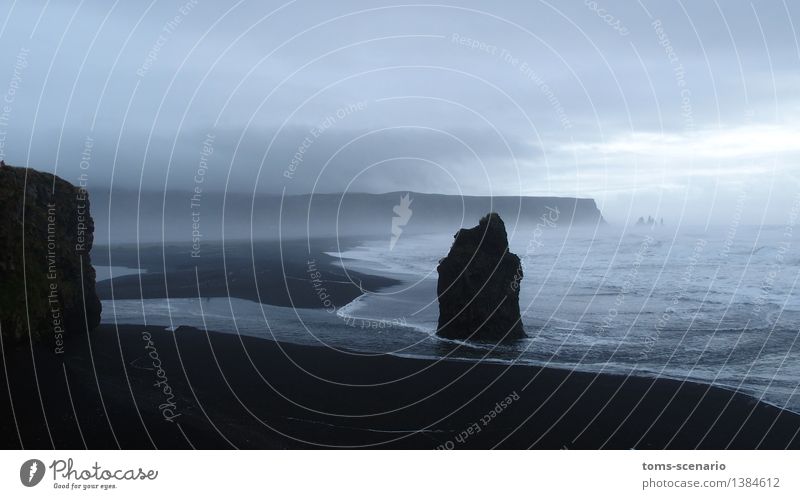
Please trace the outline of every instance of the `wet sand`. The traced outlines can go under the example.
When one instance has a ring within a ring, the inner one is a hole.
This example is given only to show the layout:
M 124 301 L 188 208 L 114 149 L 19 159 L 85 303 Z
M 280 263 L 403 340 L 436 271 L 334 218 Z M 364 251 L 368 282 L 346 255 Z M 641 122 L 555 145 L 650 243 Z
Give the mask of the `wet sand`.
M 69 338 L 64 356 L 55 356 L 44 345 L 33 349 L 36 377 L 32 366 L 30 346 L 4 351 L 13 403 L 13 415 L 6 390 L 0 398 L 3 448 L 295 448 L 365 447 L 372 448 L 548 448 L 585 449 L 608 448 L 799 448 L 800 417 L 727 390 L 676 381 L 579 373 L 538 367 L 411 359 L 379 355 L 368 356 L 316 347 L 281 344 L 262 339 L 180 328 L 175 333 L 137 325 L 104 325 L 91 334 Z

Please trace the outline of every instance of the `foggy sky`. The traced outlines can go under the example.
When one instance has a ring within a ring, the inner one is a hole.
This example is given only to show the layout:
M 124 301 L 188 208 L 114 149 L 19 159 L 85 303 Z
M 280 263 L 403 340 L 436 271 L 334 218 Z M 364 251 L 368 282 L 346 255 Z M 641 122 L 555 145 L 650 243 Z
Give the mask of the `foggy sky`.
M 142 2 L 80 1 L 3 1 L 0 5 L 0 94 L 0 154 L 7 163 L 49 171 L 94 190 L 104 188 L 190 191 L 199 185 L 206 190 L 268 193 L 421 191 L 457 194 L 578 196 L 595 198 L 608 221 L 622 223 L 649 214 L 676 222 L 729 224 L 735 214 L 748 223 L 786 224 L 800 193 L 800 84 L 799 7 L 783 1 L 508 1 L 443 2 L 412 6 L 390 1 L 346 1 L 244 2 L 195 0 Z

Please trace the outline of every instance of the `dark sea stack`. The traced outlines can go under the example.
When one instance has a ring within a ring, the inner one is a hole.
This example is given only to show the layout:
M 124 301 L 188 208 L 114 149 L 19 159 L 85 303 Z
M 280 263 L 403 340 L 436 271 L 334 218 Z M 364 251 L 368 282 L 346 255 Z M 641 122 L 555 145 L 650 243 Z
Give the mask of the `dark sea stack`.
M 470 339 L 496 341 L 519 339 L 525 335 L 521 321 L 519 303 L 519 289 L 523 273 L 519 257 L 508 250 L 508 240 L 504 222 L 497 213 L 490 213 L 481 219 L 477 227 L 459 230 L 454 237 L 454 242 L 447 256 L 441 260 L 437 268 L 439 276 L 437 290 L 439 305 L 438 335 L 449 339 Z
M 21 342 L 30 337 L 52 347 L 54 352 L 62 354 L 64 336 L 72 332 L 95 329 L 100 321 L 101 304 L 95 292 L 95 271 L 91 264 L 89 255 L 93 242 L 94 223 L 90 215 L 87 191 L 56 176 L 31 169 L 8 166 L 0 161 L 0 294 L 0 324 L 3 340 L 7 345 Z

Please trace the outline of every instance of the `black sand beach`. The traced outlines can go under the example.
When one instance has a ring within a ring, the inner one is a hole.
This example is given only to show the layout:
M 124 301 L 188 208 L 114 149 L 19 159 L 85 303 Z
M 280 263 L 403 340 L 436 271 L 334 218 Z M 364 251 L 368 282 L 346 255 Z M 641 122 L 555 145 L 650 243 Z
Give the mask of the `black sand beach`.
M 105 324 L 88 336 L 71 338 L 63 356 L 54 356 L 48 349 L 23 347 L 4 351 L 4 369 L 14 404 L 10 406 L 7 391 L 3 389 L 1 434 L 4 448 L 305 448 L 309 447 L 474 448 L 660 449 L 665 448 L 799 448 L 800 417 L 725 390 L 676 381 L 589 374 L 531 367 L 358 355 L 321 348 L 278 344 L 267 340 L 181 328 L 174 332 L 134 325 L 116 327 Z M 35 357 L 35 376 L 30 357 Z
M 159 245 L 96 247 L 92 254 L 94 264 L 141 268 L 145 274 L 116 277 L 112 280 L 101 281 L 97 285 L 97 292 L 102 300 L 115 299 L 225 297 L 239 298 L 277 306 L 291 306 L 301 308 L 318 308 L 326 306 L 321 296 L 324 291 L 333 306 L 341 306 L 353 300 L 367 290 L 371 291 L 397 283 L 393 279 L 353 272 L 347 272 L 333 264 L 337 259 L 325 253 L 357 245 L 357 240 L 315 239 L 310 241 L 302 240 L 249 242 L 205 243 L 199 253 L 194 253 L 190 245 Z
M 519 365 L 426 360 L 336 351 L 327 348 L 280 344 L 268 340 L 180 327 L 174 333 L 155 326 L 104 324 L 90 333 L 71 334 L 59 356 L 47 341 L 13 347 L 3 344 L 0 399 L 0 432 L 3 448 L 170 448 L 456 448 L 647 449 L 800 448 L 800 415 L 777 409 L 744 395 L 695 383 L 582 373 Z M 272 304 L 323 307 L 307 271 L 308 250 L 299 245 L 282 253 L 276 243 L 260 246 L 256 266 L 261 293 L 255 293 L 250 245 L 227 246 L 224 268 L 219 250 L 192 261 L 185 248 L 150 249 L 114 248 L 112 262 L 104 261 L 102 248 L 95 263 L 134 266 L 139 260 L 149 274 L 128 276 L 114 280 L 114 297 L 123 298 L 194 297 L 198 296 L 196 264 L 202 296 L 237 296 Z M 354 285 L 322 250 L 313 253 L 320 281 L 339 305 L 360 294 L 360 288 L 380 288 L 392 280 L 356 274 L 362 285 Z M 97 283 L 102 296 L 110 297 L 110 281 Z M 329 250 L 331 242 L 316 245 Z M 283 272 L 296 279 L 283 279 Z

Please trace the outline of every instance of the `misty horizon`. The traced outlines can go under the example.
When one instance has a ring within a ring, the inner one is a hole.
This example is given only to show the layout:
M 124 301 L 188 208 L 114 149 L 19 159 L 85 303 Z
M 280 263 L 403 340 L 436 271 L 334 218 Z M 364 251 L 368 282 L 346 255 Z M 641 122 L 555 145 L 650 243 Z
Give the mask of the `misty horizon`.
M 160 2 L 149 7 L 98 2 L 15 3 L 1 13 L 0 38 L 6 48 L 0 59 L 8 86 L 0 155 L 8 163 L 55 173 L 75 184 L 83 173 L 89 189 L 192 190 L 201 164 L 209 190 L 281 193 L 403 191 L 479 195 L 591 197 L 610 220 L 663 212 L 675 220 L 702 220 L 702 224 L 726 225 L 735 211 L 745 224 L 782 224 L 796 201 L 800 127 L 796 69 L 800 51 L 795 35 L 796 10 L 784 2 L 699 2 L 675 8 L 671 4 L 629 5 L 623 2 L 576 2 L 555 7 L 546 3 L 510 2 L 487 12 L 479 2 L 434 6 L 406 6 L 354 0 L 305 8 L 303 2 L 226 6 L 194 2 Z

